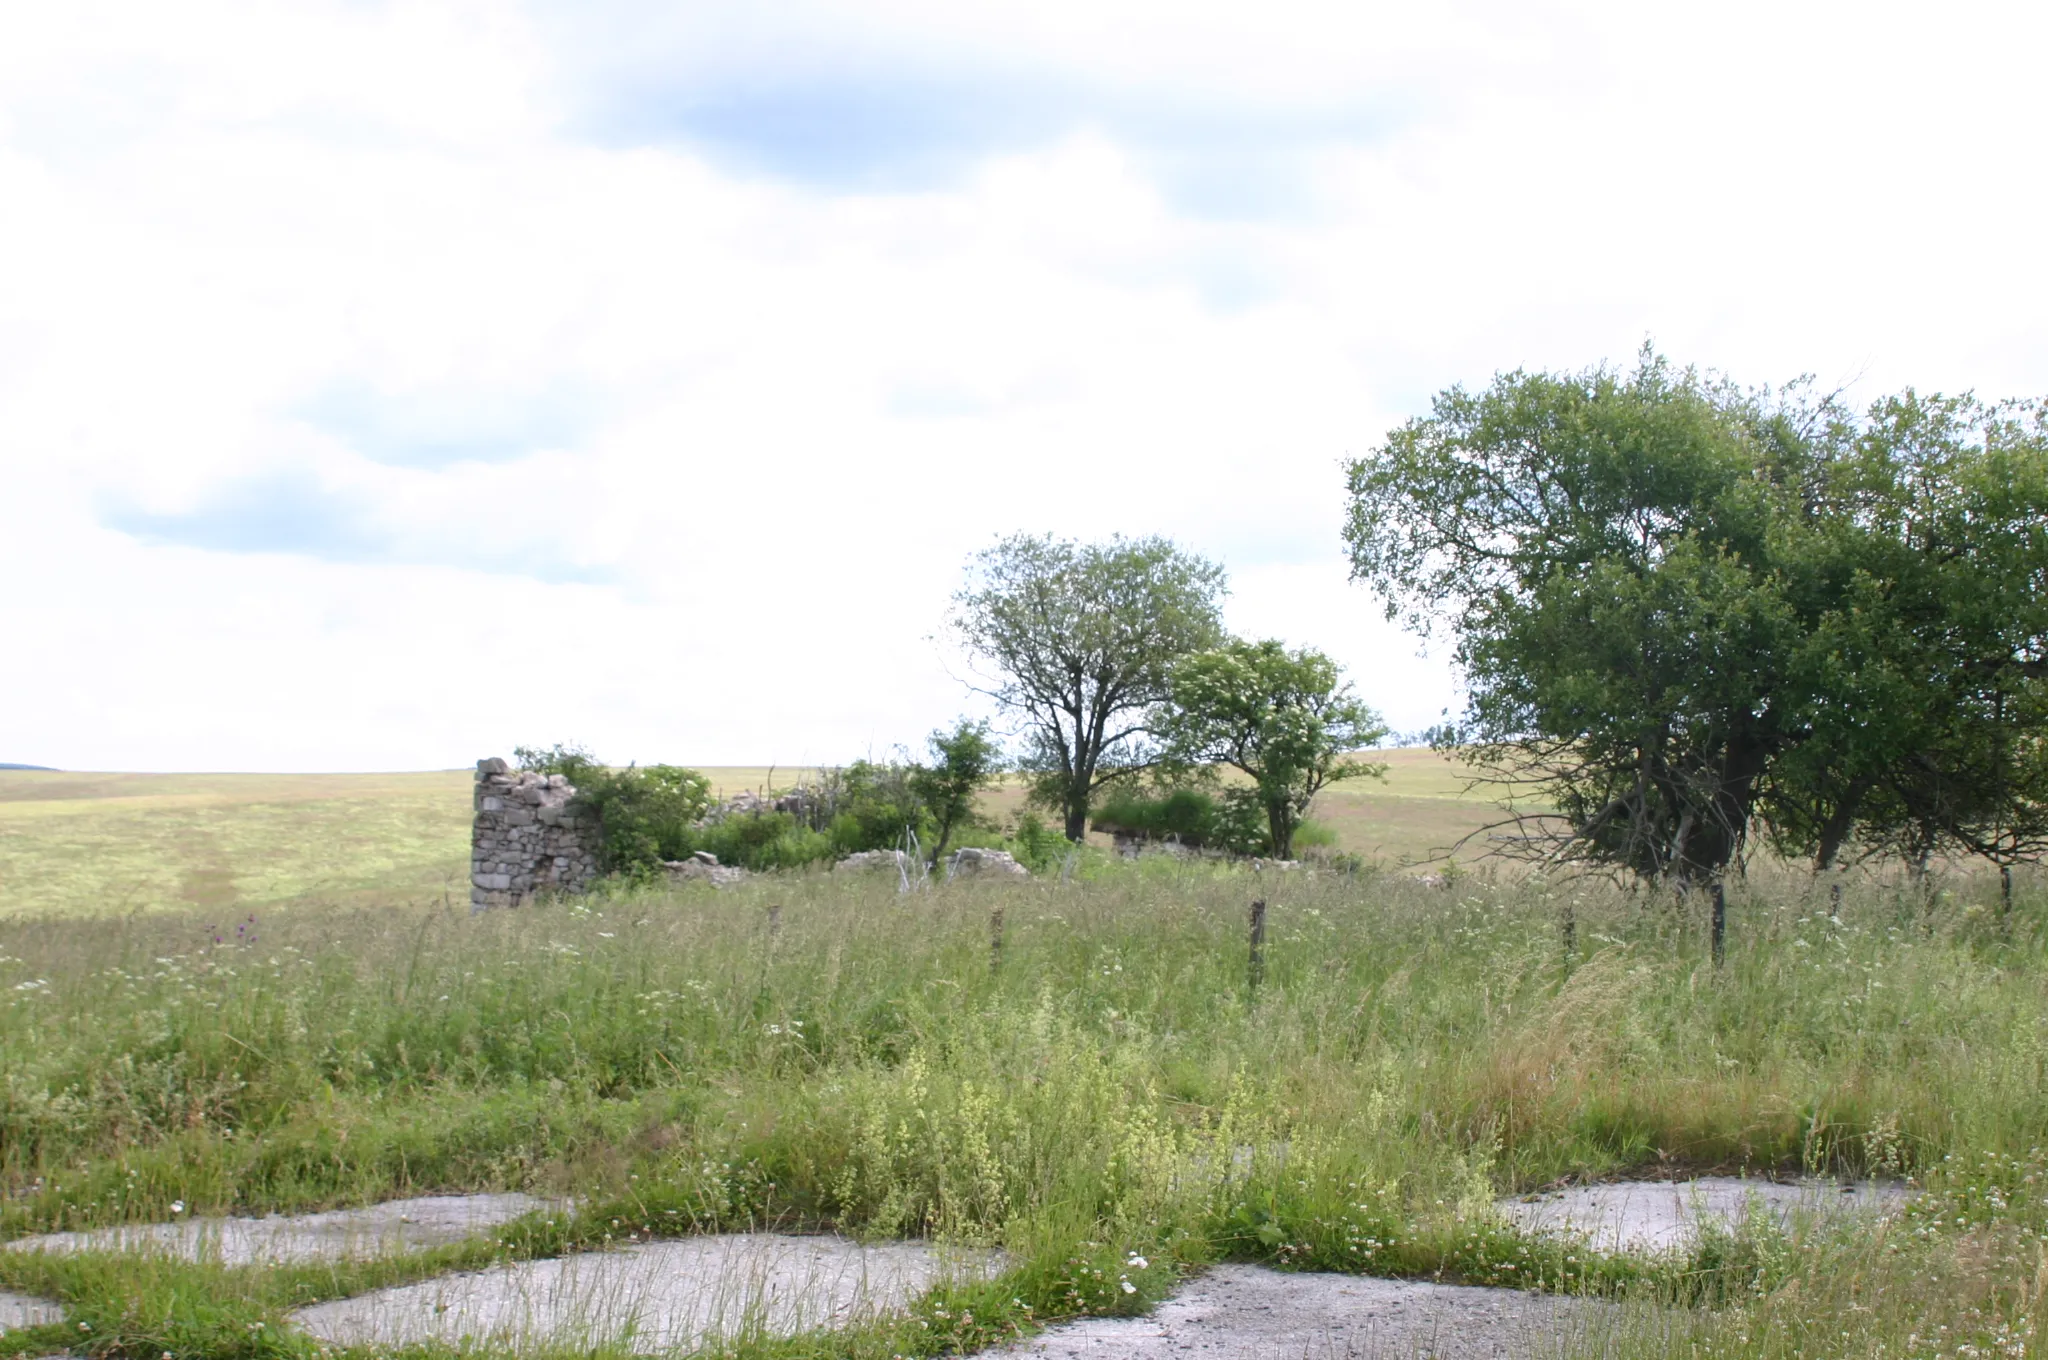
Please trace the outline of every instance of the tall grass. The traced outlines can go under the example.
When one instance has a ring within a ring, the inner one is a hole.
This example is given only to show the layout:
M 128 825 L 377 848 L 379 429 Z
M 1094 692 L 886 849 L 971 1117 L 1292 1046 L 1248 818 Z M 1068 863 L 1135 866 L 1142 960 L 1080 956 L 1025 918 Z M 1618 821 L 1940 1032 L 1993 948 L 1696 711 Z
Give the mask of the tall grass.
M 235 935 L 180 916 L 0 923 L 0 1232 L 95 1225 L 187 1212 L 321 1207 L 428 1190 L 535 1188 L 581 1195 L 585 1213 L 504 1235 L 503 1252 L 540 1253 L 623 1235 L 769 1223 L 1004 1245 L 1020 1266 L 1002 1287 L 1031 1317 L 1138 1307 L 1168 1286 L 1176 1267 L 1217 1259 L 1608 1291 L 1716 1308 L 1657 1334 L 1653 1349 L 1899 1354 L 2010 1337 L 2048 1279 L 2036 1192 L 2048 1115 L 2048 977 L 2036 898 L 2024 892 L 2013 914 L 1867 882 L 1837 905 L 1793 882 L 1734 898 L 1726 965 L 1706 958 L 1701 906 L 1570 883 L 1461 881 L 1448 892 L 1391 876 L 1269 875 L 1164 859 L 1104 867 L 1086 882 L 966 883 L 900 897 L 889 880 L 773 876 L 724 893 L 622 893 L 480 916 L 432 908 L 278 912 Z M 1657 1270 L 1514 1236 L 1491 1212 L 1492 1197 L 1573 1176 L 1705 1168 L 1915 1176 L 1931 1189 L 1916 1216 L 1883 1233 L 1815 1234 L 1795 1252 L 1759 1228 Z M 0 1256 L 0 1282 L 56 1289 L 84 1309 L 123 1278 L 117 1265 Z M 1270 902 L 1263 982 L 1249 988 L 1245 907 L 1254 894 Z M 240 1288 L 259 1317 L 316 1287 L 290 1272 Z M 977 1314 L 996 1336 L 1017 1317 L 989 1302 Z M 1913 1304 L 1869 1301 L 1880 1282 Z

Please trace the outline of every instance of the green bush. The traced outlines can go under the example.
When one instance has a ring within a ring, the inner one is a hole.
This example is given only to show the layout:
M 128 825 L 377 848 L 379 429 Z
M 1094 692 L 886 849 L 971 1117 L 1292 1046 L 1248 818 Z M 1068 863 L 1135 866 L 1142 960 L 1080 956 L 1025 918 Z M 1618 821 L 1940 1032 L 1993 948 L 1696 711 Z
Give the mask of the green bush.
M 906 829 L 915 831 L 922 842 L 932 839 L 932 817 L 915 789 L 916 766 L 899 762 L 880 763 L 860 760 L 837 772 L 825 785 L 828 821 L 824 827 L 831 853 L 840 856 L 857 852 L 901 847 Z
M 735 865 L 754 871 L 799 868 L 833 857 L 834 847 L 831 838 L 808 827 L 791 814 L 779 812 L 760 812 L 728 816 L 692 832 L 689 852 L 704 851 L 716 856 L 720 864 Z
M 1107 797 L 1090 818 L 1093 830 L 1152 841 L 1175 841 L 1188 846 L 1248 855 L 1265 853 L 1269 840 L 1264 817 L 1251 790 L 1227 789 L 1219 795 L 1201 789 L 1181 788 L 1150 795 L 1136 790 L 1120 790 Z
M 600 860 L 605 873 L 643 877 L 659 871 L 661 861 L 684 858 L 695 850 L 695 825 L 710 809 L 710 782 L 700 772 L 673 765 L 632 766 L 609 770 L 583 748 L 558 746 L 550 748 L 514 748 L 521 769 L 563 774 L 577 790 L 575 803 L 594 812 L 602 829 Z
M 820 774 L 800 812 L 742 812 L 706 822 L 713 809 L 708 780 L 696 771 L 665 765 L 608 769 L 583 747 L 558 745 L 546 748 L 514 748 L 520 769 L 563 774 L 577 789 L 577 804 L 595 811 L 602 827 L 601 866 L 607 874 L 644 878 L 659 873 L 661 863 L 707 851 L 721 863 L 756 870 L 798 868 L 861 851 L 900 848 L 908 830 L 929 850 L 936 844 L 937 820 L 929 802 L 941 793 L 928 769 L 912 762 L 863 760 Z M 950 841 L 955 846 L 1000 843 L 992 828 L 955 806 Z
M 1042 872 L 1058 862 L 1068 849 L 1069 843 L 1058 830 L 1050 826 L 1035 812 L 1027 811 L 1019 817 L 1013 841 L 1015 857 L 1034 873 Z
M 1293 839 L 1293 849 L 1297 857 L 1325 854 L 1335 849 L 1338 844 L 1337 831 L 1323 823 L 1305 820 L 1295 827 Z

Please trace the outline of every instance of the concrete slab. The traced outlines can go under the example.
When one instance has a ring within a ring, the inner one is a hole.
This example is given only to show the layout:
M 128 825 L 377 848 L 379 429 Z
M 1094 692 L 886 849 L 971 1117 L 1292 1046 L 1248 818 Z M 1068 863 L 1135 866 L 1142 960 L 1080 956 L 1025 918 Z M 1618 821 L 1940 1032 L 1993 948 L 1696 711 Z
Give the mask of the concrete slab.
M 0 1290 L 0 1333 L 19 1328 L 48 1325 L 60 1322 L 64 1319 L 61 1307 L 53 1302 Z
M 419 1197 L 361 1208 L 303 1215 L 256 1218 L 220 1217 L 49 1234 L 5 1242 L 4 1249 L 67 1254 L 80 1251 L 119 1251 L 158 1254 L 237 1265 L 353 1259 L 412 1251 L 464 1240 L 548 1205 L 546 1201 L 520 1194 Z
M 1305 1357 L 1432 1356 L 1439 1360 L 1485 1360 L 1560 1354 L 1569 1346 L 1581 1353 L 1599 1353 L 1617 1313 L 1614 1305 L 1592 1300 L 1492 1289 L 1321 1273 L 1287 1273 L 1254 1266 L 1226 1264 L 1196 1277 L 1144 1319 L 1087 1319 L 1054 1327 L 1039 1336 L 984 1354 L 1021 1360 L 1165 1360 L 1169 1357 L 1200 1356 L 1208 1360 L 1301 1360 Z
M 1757 1206 L 1785 1227 L 1802 1218 L 1825 1218 L 1847 1213 L 1881 1215 L 1896 1213 L 1906 1200 L 1906 1187 L 1896 1182 L 1843 1182 L 1811 1180 L 1790 1183 L 1731 1177 L 1705 1177 L 1687 1181 L 1594 1184 L 1499 1201 L 1500 1210 L 1524 1232 L 1580 1238 L 1597 1251 L 1653 1254 L 1685 1250 L 1696 1244 L 1702 1222 L 1735 1227 Z
M 697 1348 L 746 1335 L 787 1336 L 900 1310 L 917 1295 L 949 1275 L 983 1278 L 1002 1268 L 998 1253 L 945 1251 L 923 1243 L 859 1244 L 837 1237 L 739 1233 L 653 1243 L 450 1276 L 313 1306 L 291 1316 L 321 1342 L 394 1348 L 417 1342 L 625 1346 L 638 1353 Z

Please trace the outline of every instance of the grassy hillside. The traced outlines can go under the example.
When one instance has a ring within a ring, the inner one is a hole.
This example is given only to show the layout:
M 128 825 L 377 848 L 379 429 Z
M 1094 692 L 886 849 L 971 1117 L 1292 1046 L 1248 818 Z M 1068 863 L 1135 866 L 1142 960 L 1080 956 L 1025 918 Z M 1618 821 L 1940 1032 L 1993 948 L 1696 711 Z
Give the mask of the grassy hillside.
M 181 908 L 233 916 L 306 900 L 336 903 L 466 901 L 471 776 L 468 771 L 362 775 L 142 774 L 0 771 L 0 913 L 111 914 Z M 1332 789 L 1318 806 L 1317 817 L 1337 829 L 1341 846 L 1392 866 L 1423 858 L 1487 820 L 1488 804 L 1466 794 L 1455 767 L 1429 751 L 1394 751 L 1383 755 L 1392 767 L 1387 784 L 1363 781 Z M 801 782 L 806 770 L 759 767 L 706 767 L 719 795 Z M 1022 787 L 1012 782 L 988 795 L 983 810 L 1008 823 L 1022 810 Z

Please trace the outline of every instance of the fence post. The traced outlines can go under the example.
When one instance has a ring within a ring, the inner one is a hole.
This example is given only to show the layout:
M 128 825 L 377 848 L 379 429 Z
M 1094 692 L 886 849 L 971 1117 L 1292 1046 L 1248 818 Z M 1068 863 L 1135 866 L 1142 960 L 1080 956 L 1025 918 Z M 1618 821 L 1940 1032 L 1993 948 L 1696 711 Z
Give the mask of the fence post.
M 1723 883 L 1718 879 L 1710 885 L 1711 917 L 1711 948 L 1713 964 L 1718 968 L 1722 965 L 1725 952 L 1726 917 L 1725 890 Z
M 990 920 L 990 945 L 989 964 L 991 975 L 999 971 L 1004 941 L 1004 907 L 999 903 L 993 907 Z
M 1264 966 L 1263 948 L 1265 932 L 1267 904 L 1263 898 L 1252 902 L 1250 908 L 1250 942 L 1248 976 L 1249 991 L 1255 997 L 1263 978 Z
M 2012 873 L 2010 864 L 2001 864 L 2000 868 L 2001 882 L 2001 916 L 2009 919 L 2012 903 Z
M 1574 957 L 1576 934 L 1575 905 L 1568 899 L 1563 906 L 1562 922 L 1563 968 L 1565 978 L 1569 978 Z

